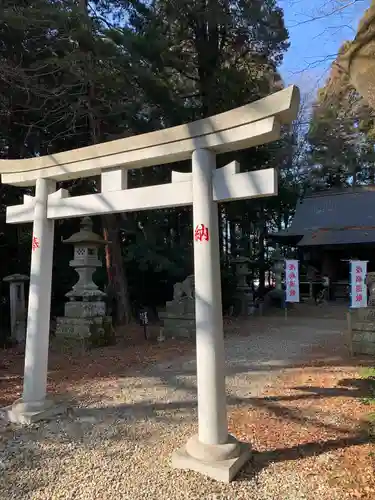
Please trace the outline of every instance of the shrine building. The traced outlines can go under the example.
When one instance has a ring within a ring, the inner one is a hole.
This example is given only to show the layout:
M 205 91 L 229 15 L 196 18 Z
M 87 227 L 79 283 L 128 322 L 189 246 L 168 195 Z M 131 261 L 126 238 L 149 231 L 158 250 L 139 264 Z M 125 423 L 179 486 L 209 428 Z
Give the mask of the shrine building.
M 347 285 L 349 280 L 349 268 L 348 259 L 368 260 L 368 271 L 375 271 L 375 186 L 359 186 L 355 188 L 323 191 L 306 196 L 298 202 L 292 222 L 289 228 L 270 235 L 270 240 L 281 245 L 297 248 L 299 258 L 304 269 L 310 265 L 317 269 L 321 275 L 328 275 L 339 296 L 345 296 L 344 289 Z

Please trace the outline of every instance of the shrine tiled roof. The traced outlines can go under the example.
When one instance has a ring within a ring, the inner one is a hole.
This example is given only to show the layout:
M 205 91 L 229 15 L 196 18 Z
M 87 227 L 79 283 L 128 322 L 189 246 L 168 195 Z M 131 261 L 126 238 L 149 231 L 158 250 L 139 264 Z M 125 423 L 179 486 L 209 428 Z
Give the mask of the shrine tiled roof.
M 298 243 L 298 246 L 334 245 L 345 245 L 354 244 L 375 243 L 375 229 L 369 230 L 347 229 L 343 230 L 332 230 L 328 231 L 322 230 L 306 233 Z
M 274 235 L 280 240 L 292 237 L 301 237 L 298 246 L 326 245 L 365 243 L 375 243 L 375 190 L 373 186 L 339 191 L 326 191 L 306 197 L 297 204 L 294 218 L 289 228 Z

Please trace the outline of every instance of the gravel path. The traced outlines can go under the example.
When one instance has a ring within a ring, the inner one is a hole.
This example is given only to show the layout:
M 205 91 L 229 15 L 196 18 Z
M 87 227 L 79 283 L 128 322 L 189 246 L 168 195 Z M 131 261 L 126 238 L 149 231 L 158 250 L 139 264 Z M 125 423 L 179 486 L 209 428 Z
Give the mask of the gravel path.
M 35 500 L 105 500 L 109 499 L 130 500 L 195 500 L 300 500 L 304 499 L 335 500 L 334 492 L 329 497 L 320 489 L 318 477 L 312 497 L 304 489 L 303 478 L 274 471 L 274 463 L 256 473 L 250 463 L 235 482 L 228 485 L 218 483 L 193 473 L 170 469 L 170 457 L 173 450 L 184 444 L 189 437 L 196 432 L 196 393 L 195 360 L 187 358 L 156 364 L 126 377 L 99 381 L 94 394 L 81 394 L 82 402 L 70 415 L 58 420 L 21 429 L 14 426 L 0 424 L 0 499 Z M 318 345 L 323 341 L 342 342 L 341 332 L 343 322 L 322 320 L 287 321 L 278 318 L 268 321 L 260 321 L 257 330 L 249 326 L 249 335 L 233 336 L 226 339 L 228 401 L 230 408 L 248 405 L 247 398 L 259 396 L 263 390 L 285 367 L 297 364 L 306 359 L 311 348 Z

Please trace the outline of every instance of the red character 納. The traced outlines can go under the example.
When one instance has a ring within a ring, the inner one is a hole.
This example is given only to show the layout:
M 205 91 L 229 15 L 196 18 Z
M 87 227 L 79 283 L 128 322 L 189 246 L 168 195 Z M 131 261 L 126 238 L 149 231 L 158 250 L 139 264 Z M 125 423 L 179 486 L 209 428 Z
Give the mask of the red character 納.
M 206 240 L 204 241 L 209 241 L 209 232 L 207 226 L 206 228 L 204 224 L 200 224 L 195 227 L 194 237 L 195 241 L 201 241 Z
M 39 248 L 40 245 L 39 240 L 37 237 L 33 236 L 32 241 L 32 251 L 34 251 Z

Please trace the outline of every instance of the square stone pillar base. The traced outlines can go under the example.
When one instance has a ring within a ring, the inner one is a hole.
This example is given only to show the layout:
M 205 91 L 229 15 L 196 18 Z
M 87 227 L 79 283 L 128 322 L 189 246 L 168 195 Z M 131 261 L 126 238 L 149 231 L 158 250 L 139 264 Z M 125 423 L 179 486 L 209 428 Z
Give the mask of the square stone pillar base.
M 252 453 L 249 444 L 238 442 L 236 444 L 236 453 L 228 453 L 229 457 L 225 459 L 225 450 L 221 460 L 220 453 L 217 453 L 218 448 L 229 446 L 227 445 L 206 445 L 205 456 L 200 456 L 199 449 L 197 454 L 193 453 L 195 445 L 192 446 L 192 442 L 198 443 L 197 437 L 194 437 L 182 448 L 174 452 L 172 456 L 172 467 L 178 469 L 195 471 L 218 481 L 228 483 L 232 481 L 245 464 L 250 460 Z M 198 447 L 205 447 L 205 445 L 199 444 Z M 212 453 L 212 459 L 209 458 Z M 229 455 L 236 455 L 232 457 Z
M 375 306 L 370 305 L 365 308 L 352 309 L 350 313 L 350 329 L 352 350 L 353 354 L 364 354 L 375 355 Z
M 41 403 L 24 403 L 21 398 L 10 406 L 0 409 L 0 416 L 7 421 L 13 423 L 24 425 L 29 425 L 42 420 L 50 420 L 58 416 L 66 413 L 67 408 L 65 404 L 47 399 Z

